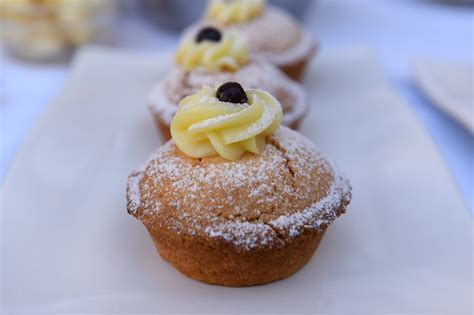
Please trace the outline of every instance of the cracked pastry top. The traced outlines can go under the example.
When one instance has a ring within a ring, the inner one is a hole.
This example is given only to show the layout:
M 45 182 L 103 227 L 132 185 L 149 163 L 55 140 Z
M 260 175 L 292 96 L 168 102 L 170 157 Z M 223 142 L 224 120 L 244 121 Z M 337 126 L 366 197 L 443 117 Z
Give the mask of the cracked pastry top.
M 258 248 L 277 248 L 283 246 L 307 232 L 323 230 L 344 212 L 351 198 L 351 189 L 347 180 L 337 172 L 331 164 L 307 138 L 284 126 L 278 127 L 281 110 L 277 101 L 267 93 L 259 90 L 243 90 L 239 84 L 230 82 L 216 89 L 206 88 L 182 103 L 174 120 L 179 120 L 179 126 L 172 126 L 173 139 L 157 150 L 142 169 L 135 172 L 129 177 L 127 193 L 129 213 L 139 219 L 152 231 L 164 231 L 200 239 L 216 246 L 223 243 L 233 246 L 238 251 L 246 251 Z M 216 146 L 223 146 L 237 144 L 237 156 L 226 156 L 225 148 L 215 149 Z M 263 107 L 256 113 L 242 116 L 238 114 L 258 104 Z M 213 127 L 191 135 L 187 134 L 196 125 Z M 213 113 L 203 117 L 199 108 L 187 107 L 190 103 L 196 106 L 203 106 Z M 261 135 L 260 141 L 255 138 L 253 150 L 240 143 Z M 191 116 L 181 116 L 180 110 L 193 111 Z M 190 144 L 185 141 L 192 141 L 197 147 L 183 148 Z M 182 137 L 197 137 L 183 141 Z M 267 121 L 261 124 L 263 115 Z M 176 138 L 177 130 L 182 133 Z
M 224 242 L 231 244 L 241 251 L 249 250 L 258 247 L 263 248 L 284 246 L 286 242 L 309 230 L 317 230 L 324 229 L 343 213 L 351 198 L 350 185 L 306 138 L 286 127 L 281 127 L 274 135 L 269 137 L 262 154 L 246 153 L 238 162 L 226 160 L 218 156 L 198 159 L 188 157 L 177 148 L 173 141 L 168 142 L 153 154 L 143 170 L 134 172 L 129 179 L 128 192 L 128 211 L 146 225 L 156 229 L 172 230 L 180 234 L 191 235 L 217 243 Z

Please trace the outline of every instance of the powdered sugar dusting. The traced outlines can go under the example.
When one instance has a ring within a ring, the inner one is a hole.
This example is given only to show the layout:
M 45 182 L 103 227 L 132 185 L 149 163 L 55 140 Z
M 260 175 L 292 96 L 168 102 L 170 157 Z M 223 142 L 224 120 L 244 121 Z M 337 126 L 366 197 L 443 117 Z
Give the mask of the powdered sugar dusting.
M 208 127 L 213 125 L 224 120 L 226 120 L 239 114 L 238 111 L 237 113 L 233 113 L 221 115 L 216 117 L 209 118 L 200 122 L 196 123 L 192 125 L 188 128 L 188 131 L 194 131 L 192 130 Z
M 171 124 L 172 119 L 176 113 L 178 105 L 172 101 L 168 100 L 165 96 L 164 90 L 165 86 L 165 82 L 160 82 L 153 88 L 148 98 L 149 107 L 152 113 L 160 116 L 160 118 L 168 124 Z
M 128 198 L 129 202 L 129 212 L 144 222 L 153 226 L 191 235 L 197 235 L 232 244 L 239 250 L 248 250 L 258 247 L 270 247 L 279 246 L 301 234 L 305 229 L 318 230 L 324 228 L 337 218 L 345 209 L 351 198 L 350 185 L 321 155 L 316 148 L 309 140 L 285 127 L 281 127 L 269 140 L 262 153 L 258 155 L 247 154 L 240 160 L 236 162 L 225 161 L 219 158 L 212 158 L 199 160 L 185 157 L 177 149 L 172 140 L 158 149 L 151 157 L 144 172 L 139 175 L 133 173 L 129 180 Z
M 319 229 L 324 225 L 328 225 L 334 221 L 339 214 L 335 211 L 340 208 L 343 203 L 349 203 L 351 196 L 351 191 L 350 186 L 347 180 L 339 174 L 336 174 L 332 184 L 326 196 L 301 212 L 288 215 L 281 215 L 278 219 L 270 221 L 270 223 L 275 229 L 288 230 L 289 236 L 293 238 L 299 235 L 302 229 L 309 228 Z
M 133 173 L 129 176 L 127 188 L 128 209 L 129 213 L 134 214 L 135 214 L 140 206 L 141 202 L 141 196 L 139 184 L 141 179 L 143 178 L 143 171 L 141 170 L 142 171 L 137 171 Z
M 235 246 L 249 250 L 258 246 L 265 247 L 273 243 L 276 239 L 276 234 L 270 226 L 263 223 L 256 223 L 242 222 L 236 221 L 238 222 L 227 222 L 218 226 L 212 226 L 206 227 L 205 232 L 212 238 L 221 239 L 228 242 L 232 242 Z
M 269 60 L 273 63 L 280 66 L 295 63 L 313 54 L 316 50 L 317 46 L 313 38 L 308 34 L 304 33 L 301 38 L 299 42 L 284 52 L 279 54 L 263 52 L 259 53 L 258 56 Z

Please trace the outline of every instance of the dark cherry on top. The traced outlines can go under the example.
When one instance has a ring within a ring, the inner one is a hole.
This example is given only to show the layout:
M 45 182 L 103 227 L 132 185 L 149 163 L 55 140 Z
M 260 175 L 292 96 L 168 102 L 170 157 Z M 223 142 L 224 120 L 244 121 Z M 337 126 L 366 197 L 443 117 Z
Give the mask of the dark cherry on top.
M 209 41 L 218 42 L 220 41 L 222 36 L 220 31 L 217 29 L 213 27 L 206 27 L 202 29 L 199 32 L 196 37 L 196 42 L 199 43 L 205 40 Z
M 243 104 L 248 102 L 248 98 L 243 88 L 239 83 L 235 82 L 228 82 L 223 84 L 217 89 L 216 97 L 220 100 L 218 101 L 234 103 L 239 103 Z

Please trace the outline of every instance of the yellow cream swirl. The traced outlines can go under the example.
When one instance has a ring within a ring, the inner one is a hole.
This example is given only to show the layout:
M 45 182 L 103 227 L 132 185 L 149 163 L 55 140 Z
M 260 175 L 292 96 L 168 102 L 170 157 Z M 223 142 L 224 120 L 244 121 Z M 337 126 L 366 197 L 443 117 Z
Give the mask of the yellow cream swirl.
M 194 38 L 185 38 L 181 44 L 175 56 L 175 63 L 187 71 L 200 67 L 210 72 L 227 71 L 235 71 L 248 62 L 248 47 L 244 39 L 233 33 L 225 33 L 222 39 L 217 42 L 205 40 L 198 43 Z
M 282 109 L 280 103 L 271 95 L 265 91 L 254 89 L 245 90 L 249 102 L 242 104 L 237 104 L 219 101 L 216 95 L 217 88 L 204 87 L 195 94 L 188 96 L 181 101 L 176 114 L 171 123 L 171 136 L 180 150 L 190 157 L 199 158 L 218 155 L 229 160 L 235 160 L 241 157 L 247 151 L 257 154 L 262 152 L 265 142 L 265 138 L 273 133 L 280 126 L 282 115 Z
M 216 21 L 225 25 L 229 24 L 238 23 L 242 23 L 250 20 L 261 14 L 265 7 L 265 0 L 211 0 L 208 2 L 207 15 L 208 19 Z

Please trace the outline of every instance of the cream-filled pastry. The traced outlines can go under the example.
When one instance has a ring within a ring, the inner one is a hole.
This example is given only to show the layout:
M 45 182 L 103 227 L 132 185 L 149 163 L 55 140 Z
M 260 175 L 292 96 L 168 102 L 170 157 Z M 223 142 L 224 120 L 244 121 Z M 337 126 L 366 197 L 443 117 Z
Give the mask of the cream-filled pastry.
M 245 89 L 236 82 L 226 82 L 220 86 L 206 87 L 182 100 L 171 125 L 172 139 L 156 150 L 142 169 L 130 173 L 127 186 L 128 213 L 144 223 L 161 257 L 185 275 L 203 282 L 228 286 L 247 286 L 267 283 L 288 277 L 303 267 L 314 254 L 330 224 L 345 212 L 351 198 L 351 185 L 309 140 L 295 131 L 280 125 L 282 114 L 278 100 L 269 93 L 260 89 Z
M 305 69 L 315 54 L 317 47 L 316 41 L 302 27 L 297 20 L 281 9 L 267 4 L 265 0 L 209 0 L 205 14 L 201 20 L 188 28 L 187 33 L 192 33 L 204 26 L 215 26 L 225 31 L 238 32 L 249 42 L 249 53 L 252 58 L 258 57 L 274 64 L 293 79 L 298 80 L 302 78 Z

